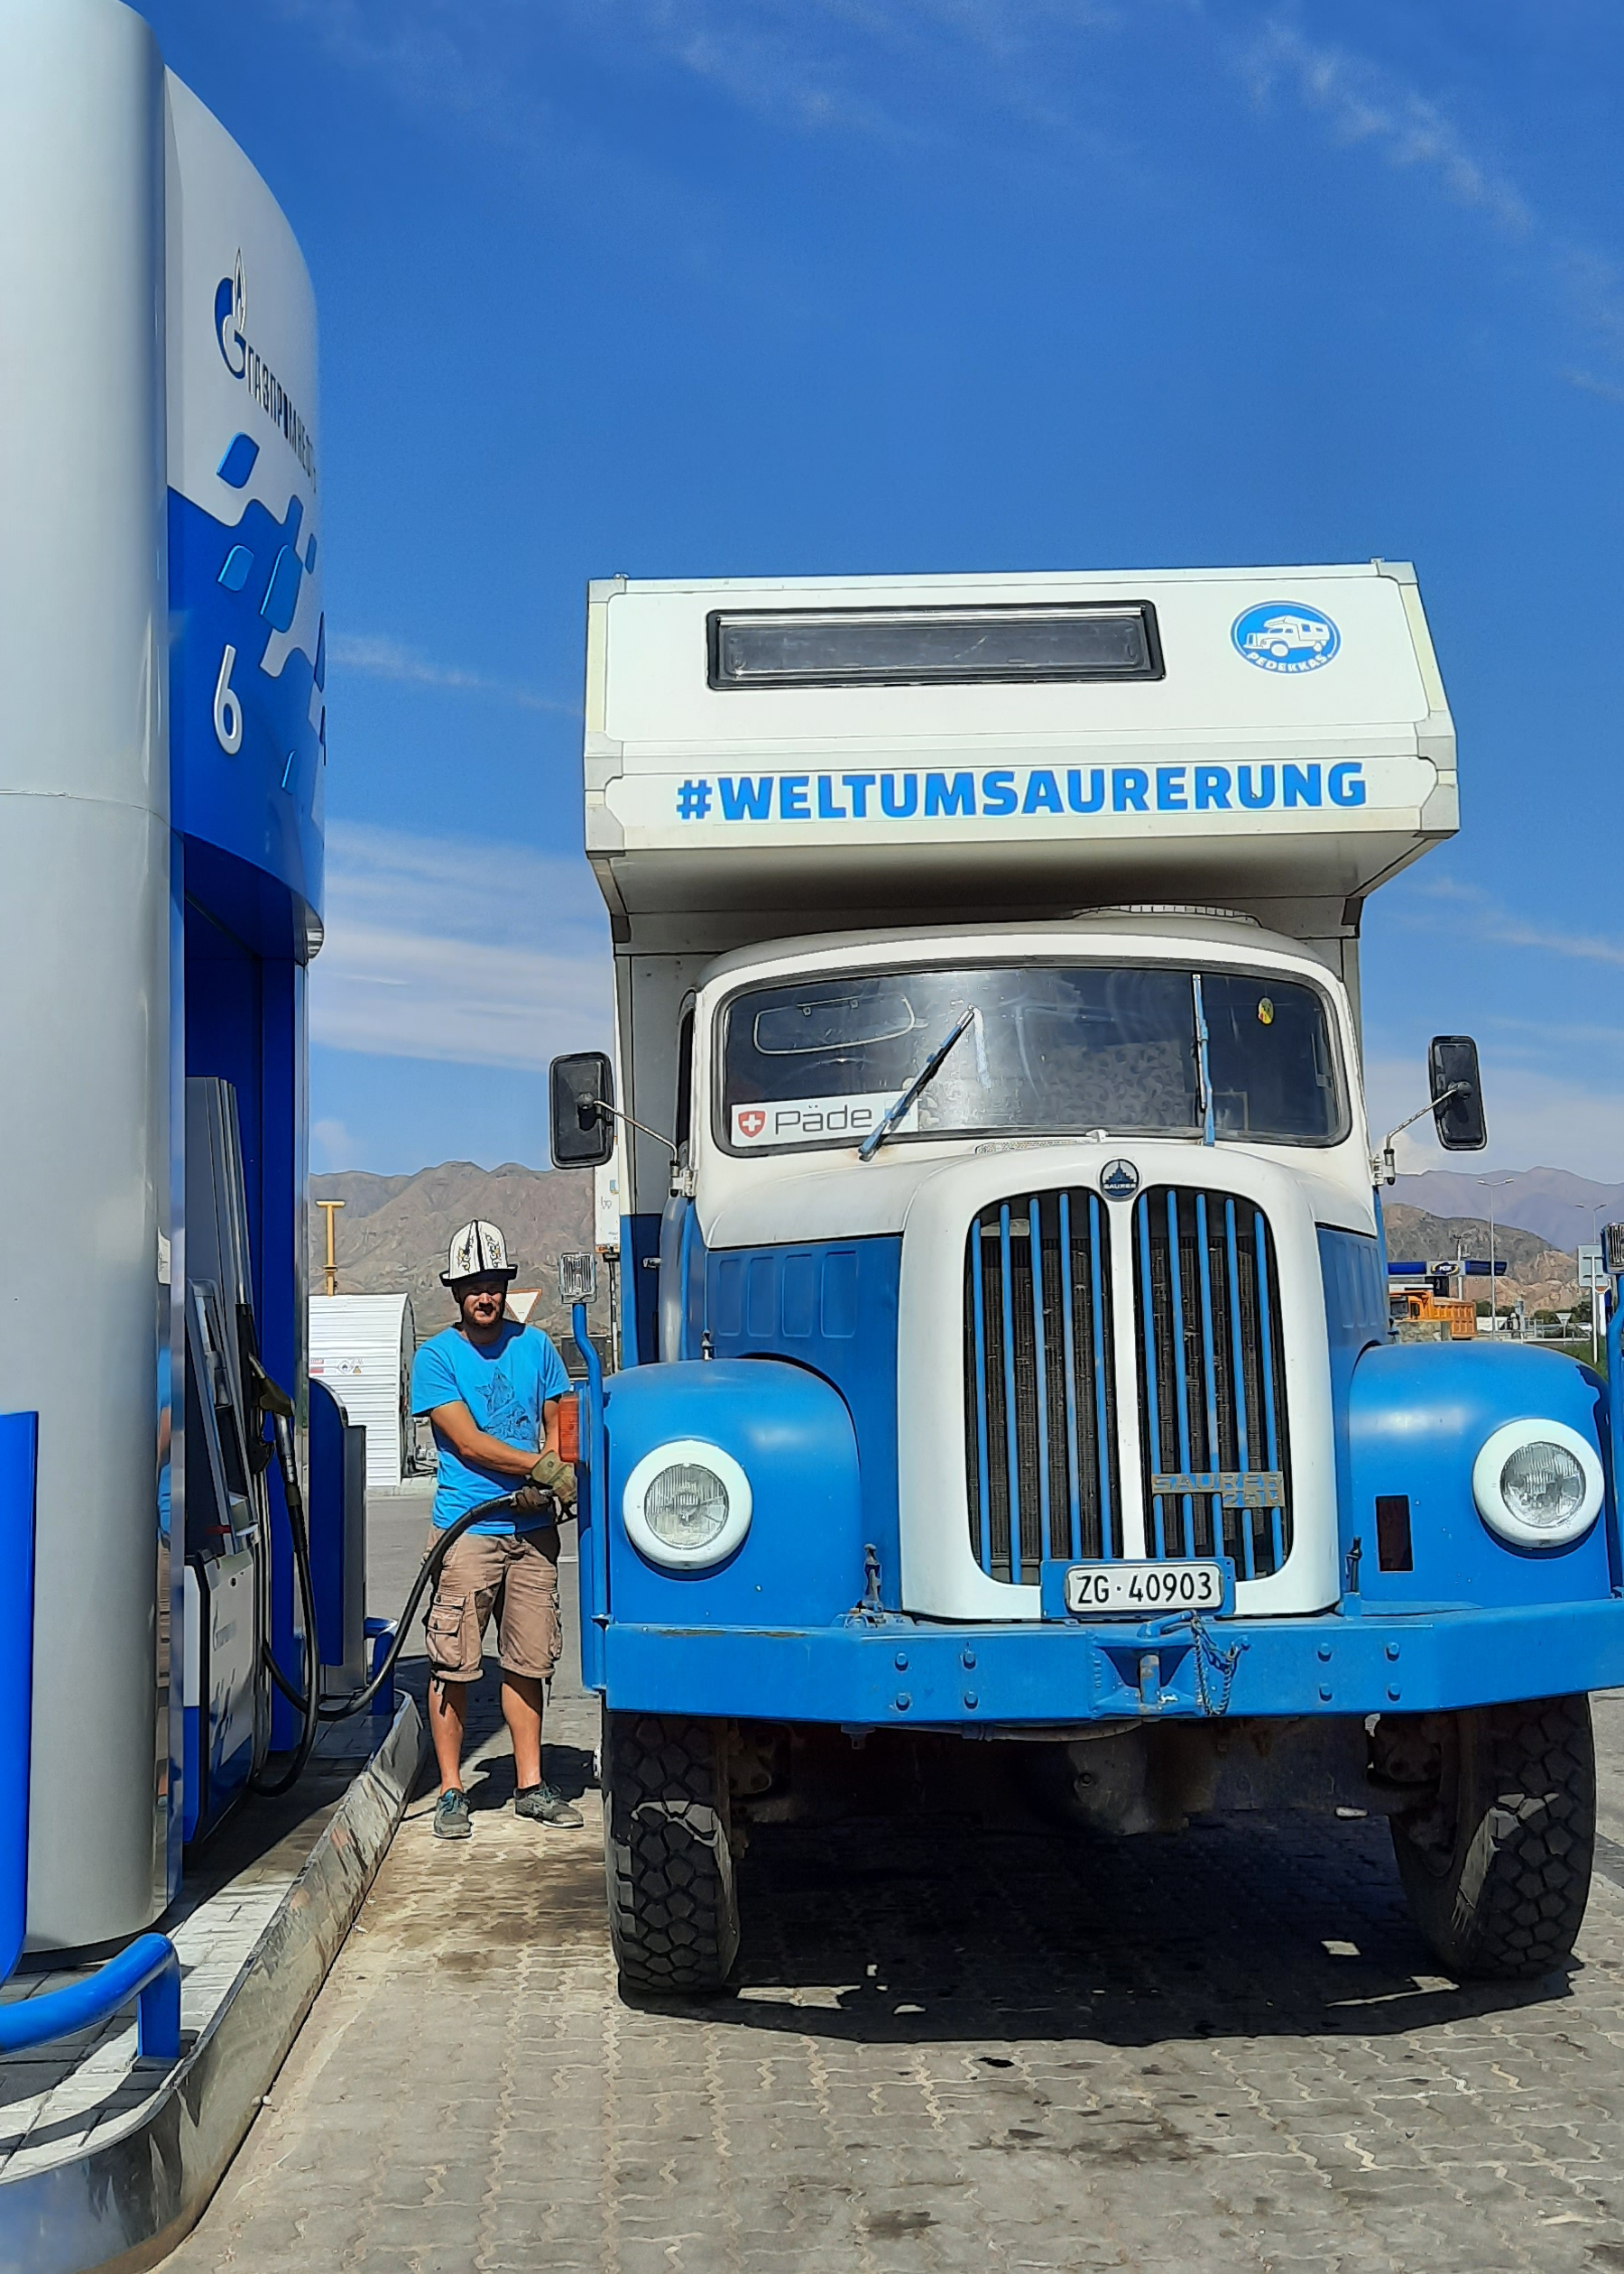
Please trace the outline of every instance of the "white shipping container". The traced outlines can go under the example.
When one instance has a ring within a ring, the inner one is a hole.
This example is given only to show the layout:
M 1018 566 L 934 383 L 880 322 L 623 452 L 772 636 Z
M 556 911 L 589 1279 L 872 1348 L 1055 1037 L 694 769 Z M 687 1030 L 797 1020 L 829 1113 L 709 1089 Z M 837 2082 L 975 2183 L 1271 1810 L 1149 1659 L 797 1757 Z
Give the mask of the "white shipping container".
M 311 1378 L 321 1380 L 343 1405 L 348 1420 L 366 1431 L 366 1479 L 369 1489 L 398 1486 L 408 1474 L 412 1429 L 410 1410 L 410 1374 L 416 1345 L 414 1318 L 409 1295 L 400 1294 L 316 1296 L 309 1299 L 309 1371 Z

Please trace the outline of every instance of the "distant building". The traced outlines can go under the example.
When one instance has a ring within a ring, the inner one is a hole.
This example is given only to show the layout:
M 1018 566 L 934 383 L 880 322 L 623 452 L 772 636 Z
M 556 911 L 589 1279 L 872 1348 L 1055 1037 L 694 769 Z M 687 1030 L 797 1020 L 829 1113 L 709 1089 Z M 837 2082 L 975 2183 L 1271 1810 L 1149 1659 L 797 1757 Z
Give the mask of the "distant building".
M 366 1479 L 369 1489 L 397 1486 L 413 1471 L 416 1432 L 410 1410 L 410 1373 L 417 1342 L 411 1297 L 396 1294 L 317 1296 L 309 1299 L 309 1373 L 324 1383 L 340 1401 L 349 1420 L 366 1431 Z

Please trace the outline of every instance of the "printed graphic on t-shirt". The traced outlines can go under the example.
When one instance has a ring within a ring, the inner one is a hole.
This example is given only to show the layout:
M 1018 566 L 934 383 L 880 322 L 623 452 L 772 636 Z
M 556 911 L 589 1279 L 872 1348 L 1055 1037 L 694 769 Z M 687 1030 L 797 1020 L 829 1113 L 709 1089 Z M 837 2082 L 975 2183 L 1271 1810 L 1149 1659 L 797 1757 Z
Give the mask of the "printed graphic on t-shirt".
M 485 1410 L 480 1426 L 489 1434 L 510 1444 L 521 1445 L 535 1437 L 539 1414 L 526 1410 L 504 1373 L 494 1368 L 484 1393 Z

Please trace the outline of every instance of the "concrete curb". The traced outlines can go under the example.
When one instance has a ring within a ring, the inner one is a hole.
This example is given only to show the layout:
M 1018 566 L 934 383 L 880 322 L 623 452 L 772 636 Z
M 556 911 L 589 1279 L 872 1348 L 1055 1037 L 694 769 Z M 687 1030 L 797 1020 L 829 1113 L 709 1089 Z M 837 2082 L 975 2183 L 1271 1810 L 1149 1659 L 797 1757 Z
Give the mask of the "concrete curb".
M 427 1733 L 414 1700 L 405 1697 L 383 1742 L 352 1784 L 216 2014 L 154 2103 L 123 2133 L 76 2158 L 0 2185 L 0 2274 L 86 2274 L 91 2268 L 135 2274 L 174 2249 L 206 2207 L 298 2034 L 391 1843 L 424 1759 Z

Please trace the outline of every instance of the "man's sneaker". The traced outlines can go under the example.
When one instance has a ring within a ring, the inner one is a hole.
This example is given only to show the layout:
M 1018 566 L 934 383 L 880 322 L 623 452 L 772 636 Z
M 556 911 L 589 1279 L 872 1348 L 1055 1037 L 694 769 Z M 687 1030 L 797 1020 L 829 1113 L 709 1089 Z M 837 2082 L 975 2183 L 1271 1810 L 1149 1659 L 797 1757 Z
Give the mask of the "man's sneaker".
M 433 1816 L 433 1833 L 436 1837 L 446 1839 L 467 1839 L 471 1835 L 471 1813 L 466 1794 L 459 1789 L 448 1789 L 440 1793 Z
M 546 1782 L 516 1791 L 514 1804 L 516 1816 L 566 1828 L 579 1828 L 584 1823 L 583 1814 Z

